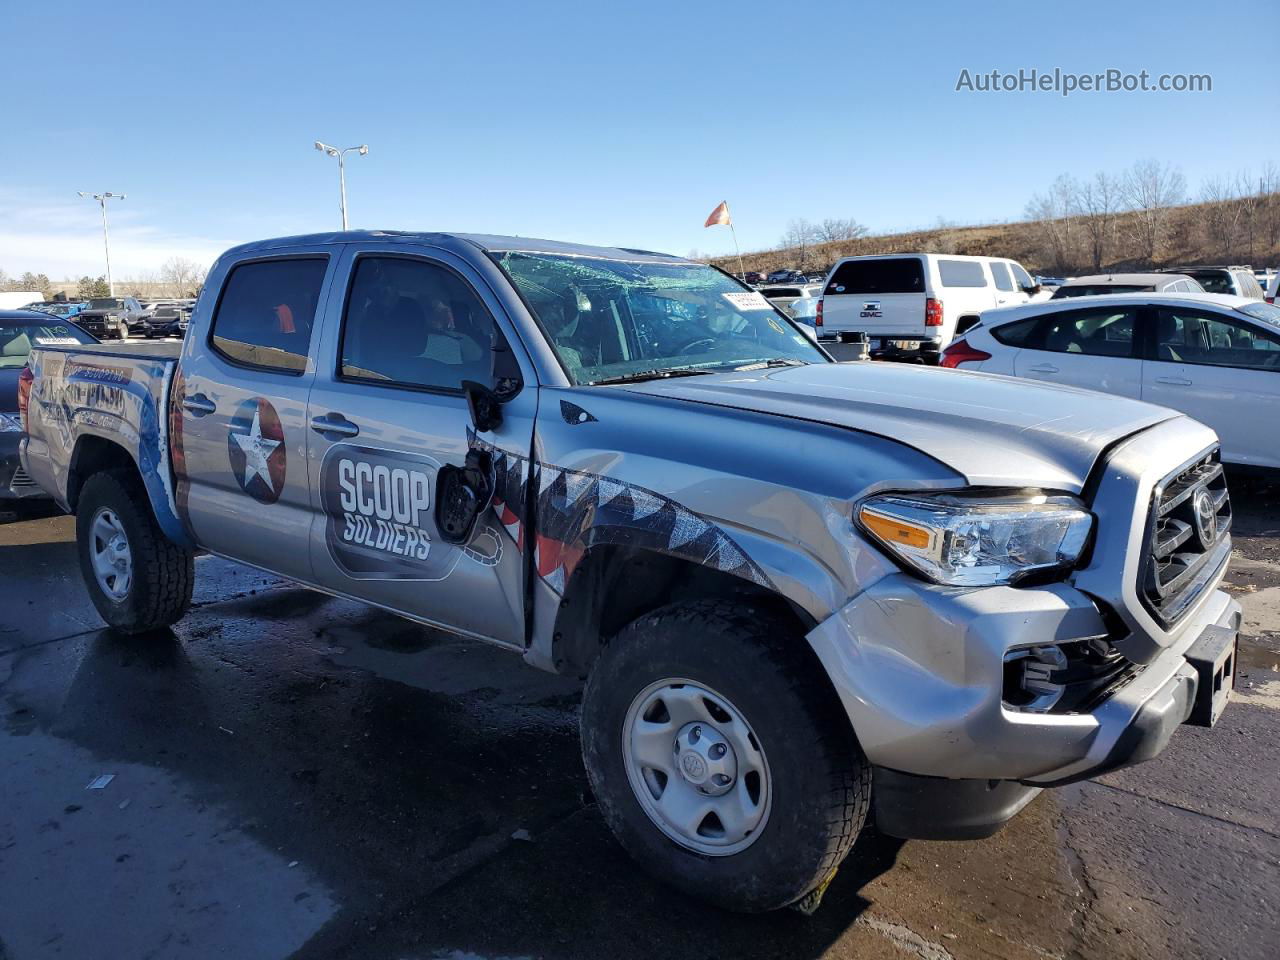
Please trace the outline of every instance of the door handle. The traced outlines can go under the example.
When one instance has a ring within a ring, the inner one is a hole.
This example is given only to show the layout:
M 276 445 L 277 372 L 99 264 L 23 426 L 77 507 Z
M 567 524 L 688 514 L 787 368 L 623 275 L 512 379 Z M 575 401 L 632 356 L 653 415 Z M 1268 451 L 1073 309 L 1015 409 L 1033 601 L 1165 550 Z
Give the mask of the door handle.
M 215 412 L 217 405 L 201 392 L 188 396 L 184 396 L 182 403 L 184 408 L 195 417 L 201 417 Z
M 360 431 L 358 425 L 348 420 L 341 413 L 331 412 L 321 416 L 314 417 L 311 421 L 311 426 L 314 431 L 323 435 L 334 435 L 344 437 L 353 437 L 358 435 Z
M 1172 377 L 1157 377 L 1155 381 L 1161 384 L 1183 386 L 1192 385 L 1193 381 L 1184 378 Z
M 1047 363 L 1042 363 L 1029 368 L 1029 372 L 1046 373 L 1054 373 L 1059 372 L 1059 368 L 1057 366 Z

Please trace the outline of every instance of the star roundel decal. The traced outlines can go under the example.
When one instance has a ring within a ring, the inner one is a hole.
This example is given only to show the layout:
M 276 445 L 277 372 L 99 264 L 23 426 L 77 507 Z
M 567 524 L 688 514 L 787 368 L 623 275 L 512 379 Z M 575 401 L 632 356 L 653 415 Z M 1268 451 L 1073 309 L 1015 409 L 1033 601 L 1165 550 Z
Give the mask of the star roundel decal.
M 232 471 L 242 489 L 260 503 L 269 504 L 277 501 L 284 487 L 286 475 L 286 445 L 283 431 L 278 415 L 269 401 L 257 396 L 245 401 L 229 424 L 228 451 Z

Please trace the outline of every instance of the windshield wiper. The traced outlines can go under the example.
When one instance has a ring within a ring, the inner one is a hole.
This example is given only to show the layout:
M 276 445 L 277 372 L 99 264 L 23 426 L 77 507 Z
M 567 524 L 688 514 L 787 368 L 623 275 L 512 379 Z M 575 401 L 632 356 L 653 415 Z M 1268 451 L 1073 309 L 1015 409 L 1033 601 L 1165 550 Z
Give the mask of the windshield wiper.
M 776 357 L 765 360 L 752 362 L 744 365 L 732 367 L 734 370 L 740 372 L 776 367 L 787 367 L 809 365 L 806 361 L 793 358 Z
M 589 385 L 601 385 L 623 383 L 641 382 L 650 380 L 703 375 L 710 375 L 713 371 L 706 369 L 676 368 L 667 370 L 655 369 L 599 379 L 591 381 Z

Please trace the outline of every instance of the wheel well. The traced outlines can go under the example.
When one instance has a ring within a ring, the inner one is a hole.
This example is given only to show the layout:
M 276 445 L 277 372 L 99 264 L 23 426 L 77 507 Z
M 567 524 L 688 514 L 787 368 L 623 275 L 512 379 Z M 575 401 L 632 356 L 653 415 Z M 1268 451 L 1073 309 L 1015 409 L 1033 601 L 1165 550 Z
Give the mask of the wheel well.
M 672 603 L 707 598 L 728 598 L 793 621 L 797 633 L 808 633 L 816 624 L 811 617 L 776 592 L 747 580 L 695 562 L 654 551 L 612 545 L 591 547 L 577 566 L 568 583 L 556 619 L 553 641 L 553 656 L 556 668 L 561 674 L 586 676 L 605 640 L 642 615 Z
M 124 471 L 133 479 L 142 480 L 134 459 L 121 445 L 105 438 L 86 435 L 78 440 L 72 454 L 69 465 L 67 487 L 67 500 L 70 510 L 75 511 L 80 492 L 88 478 L 97 473 L 111 471 Z

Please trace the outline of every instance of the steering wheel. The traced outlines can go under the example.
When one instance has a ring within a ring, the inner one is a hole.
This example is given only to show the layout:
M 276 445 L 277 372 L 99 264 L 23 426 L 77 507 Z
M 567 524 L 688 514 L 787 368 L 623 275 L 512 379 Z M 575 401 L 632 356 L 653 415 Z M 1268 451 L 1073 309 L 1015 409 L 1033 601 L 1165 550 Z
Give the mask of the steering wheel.
M 698 352 L 705 352 L 705 348 L 714 347 L 717 341 L 712 337 L 696 337 L 677 347 L 677 353 Z M 692 349 L 698 346 L 704 346 L 704 350 L 695 351 Z

